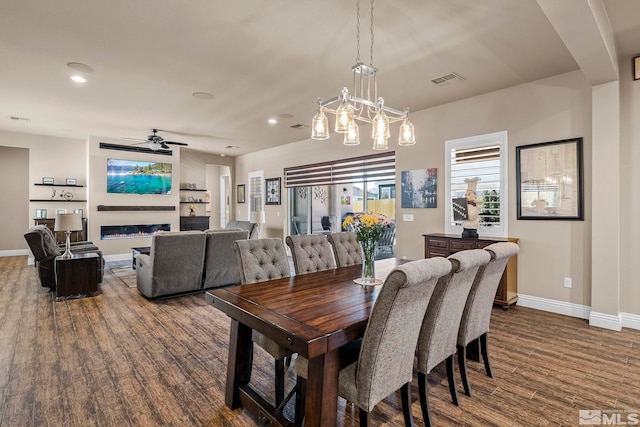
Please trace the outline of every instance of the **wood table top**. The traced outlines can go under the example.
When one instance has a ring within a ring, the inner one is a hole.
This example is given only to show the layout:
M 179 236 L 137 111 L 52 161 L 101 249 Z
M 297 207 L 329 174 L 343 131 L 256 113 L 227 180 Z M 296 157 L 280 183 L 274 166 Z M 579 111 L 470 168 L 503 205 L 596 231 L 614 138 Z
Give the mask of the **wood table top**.
M 244 324 L 270 337 L 283 346 L 308 358 L 314 357 L 339 347 L 363 335 L 373 306 L 379 293 L 381 286 L 362 286 L 352 282 L 361 276 L 361 265 L 352 266 L 268 281 L 211 290 L 206 293 L 207 302 Z M 403 264 L 406 260 L 392 258 L 376 262 L 376 276 L 383 279 L 395 266 Z

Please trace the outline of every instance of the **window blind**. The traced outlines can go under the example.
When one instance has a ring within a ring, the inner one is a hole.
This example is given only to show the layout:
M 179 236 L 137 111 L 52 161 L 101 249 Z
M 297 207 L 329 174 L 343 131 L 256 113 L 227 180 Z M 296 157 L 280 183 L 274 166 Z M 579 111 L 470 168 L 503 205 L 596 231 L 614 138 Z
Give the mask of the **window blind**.
M 286 168 L 284 170 L 284 184 L 287 188 L 351 183 L 369 181 L 395 180 L 396 173 L 395 166 L 395 152 L 387 152 L 378 154 L 333 161 Z

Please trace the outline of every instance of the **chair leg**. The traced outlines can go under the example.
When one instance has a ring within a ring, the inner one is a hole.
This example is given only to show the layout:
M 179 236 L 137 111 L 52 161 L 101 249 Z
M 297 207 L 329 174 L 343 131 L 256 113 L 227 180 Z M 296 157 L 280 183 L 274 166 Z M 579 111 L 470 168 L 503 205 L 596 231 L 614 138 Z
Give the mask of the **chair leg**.
M 454 355 L 450 355 L 446 360 L 446 367 L 449 386 L 450 392 L 452 399 L 453 405 L 459 406 L 457 389 L 455 381 L 454 370 Z
M 490 361 L 488 352 L 487 337 L 487 333 L 484 333 L 484 334 L 480 336 L 480 343 L 481 351 L 487 376 L 488 376 L 493 379 L 493 376 Z
M 422 413 L 423 417 L 423 421 L 426 427 L 431 427 L 432 423 L 428 401 L 428 395 L 426 374 L 418 372 L 418 380 L 419 394 Z
M 284 359 L 276 359 L 275 362 L 275 406 L 277 407 L 283 402 L 284 398 L 285 384 L 284 386 L 285 368 L 285 364 Z
M 410 383 L 405 383 L 401 388 L 401 398 L 403 414 L 405 422 L 405 427 L 413 427 L 414 425 L 413 417 L 411 407 L 411 400 Z
M 472 394 L 467 374 L 466 355 L 467 357 L 466 350 L 466 346 L 461 345 L 457 345 L 457 353 L 459 369 L 464 389 L 465 394 L 470 398 Z
M 371 427 L 372 425 L 369 414 L 368 412 L 360 408 L 359 409 L 359 410 L 360 427 Z
M 305 407 L 306 391 L 306 380 L 298 375 L 296 386 L 296 396 L 294 422 L 296 426 L 301 426 L 304 418 Z

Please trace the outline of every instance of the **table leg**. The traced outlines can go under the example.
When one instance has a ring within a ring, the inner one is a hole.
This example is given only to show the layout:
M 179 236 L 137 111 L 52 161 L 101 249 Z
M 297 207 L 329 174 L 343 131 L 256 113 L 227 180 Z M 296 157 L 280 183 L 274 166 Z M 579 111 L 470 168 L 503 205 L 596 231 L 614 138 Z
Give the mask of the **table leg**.
M 309 360 L 308 367 L 308 376 L 306 384 L 305 418 L 304 423 L 305 427 L 335 426 L 337 417 L 338 384 L 339 366 L 339 351 L 336 349 L 333 351 Z
M 231 323 L 229 346 L 229 350 L 225 396 L 225 404 L 232 409 L 241 406 L 240 397 L 238 391 L 239 387 L 243 386 L 249 383 L 251 375 L 253 351 L 252 334 L 252 330 L 245 325 L 232 318 Z

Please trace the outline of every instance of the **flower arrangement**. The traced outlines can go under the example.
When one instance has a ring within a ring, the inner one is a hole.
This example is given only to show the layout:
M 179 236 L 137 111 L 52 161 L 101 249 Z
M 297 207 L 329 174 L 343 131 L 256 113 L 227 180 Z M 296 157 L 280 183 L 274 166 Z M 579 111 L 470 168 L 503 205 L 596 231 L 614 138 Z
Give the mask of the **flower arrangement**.
M 190 215 L 195 215 L 196 207 L 196 205 L 192 204 L 189 205 Z
M 360 213 L 348 216 L 347 216 L 342 224 L 345 229 L 352 230 L 356 233 L 357 241 L 361 243 L 376 242 L 381 238 L 385 227 L 389 227 L 391 223 L 391 219 L 385 215 L 374 213 Z
M 356 235 L 356 240 L 361 244 L 363 259 L 361 284 L 376 284 L 374 263 L 375 253 L 375 246 L 382 236 L 385 228 L 390 226 L 392 220 L 385 215 L 373 213 L 360 213 L 352 216 L 347 216 L 342 224 L 345 229 L 354 231 Z

